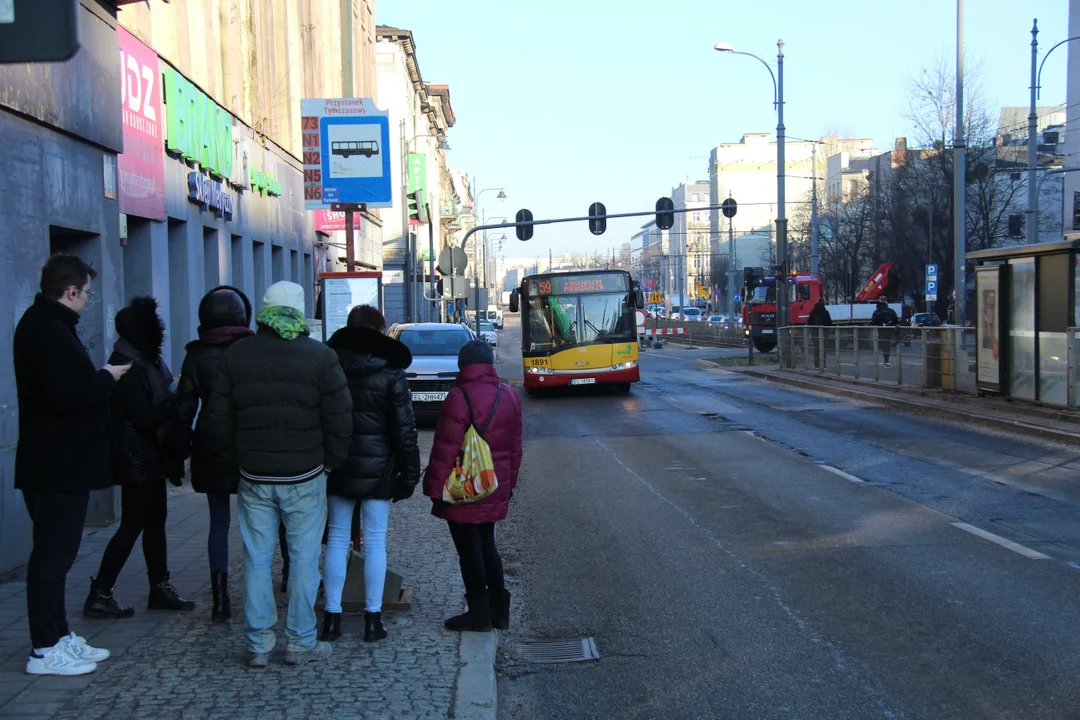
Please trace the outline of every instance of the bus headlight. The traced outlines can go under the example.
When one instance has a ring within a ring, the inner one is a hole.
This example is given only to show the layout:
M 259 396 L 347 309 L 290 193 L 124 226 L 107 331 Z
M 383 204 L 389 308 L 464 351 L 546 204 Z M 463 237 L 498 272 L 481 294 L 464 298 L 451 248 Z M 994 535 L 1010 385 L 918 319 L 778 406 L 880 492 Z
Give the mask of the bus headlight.
M 630 369 L 637 367 L 639 361 L 633 360 L 620 363 L 615 365 L 612 369 L 615 371 Z
M 553 370 L 549 368 L 545 367 L 535 366 L 530 366 L 527 370 L 528 374 L 541 375 L 548 375 L 553 374 Z

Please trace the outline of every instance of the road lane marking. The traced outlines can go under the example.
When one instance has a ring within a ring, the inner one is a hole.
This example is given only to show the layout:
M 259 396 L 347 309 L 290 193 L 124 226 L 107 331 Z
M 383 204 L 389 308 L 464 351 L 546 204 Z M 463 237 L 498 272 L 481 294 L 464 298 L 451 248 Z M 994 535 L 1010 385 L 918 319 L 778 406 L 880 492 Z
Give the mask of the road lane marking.
M 1050 558 L 1046 555 L 1026 547 L 1015 542 L 981 529 L 966 523 L 954 522 L 953 526 L 1004 547 L 1028 558 L 1037 560 Z
M 866 481 L 832 466 L 822 464 L 817 466 L 840 477 L 851 482 L 861 484 L 866 484 Z

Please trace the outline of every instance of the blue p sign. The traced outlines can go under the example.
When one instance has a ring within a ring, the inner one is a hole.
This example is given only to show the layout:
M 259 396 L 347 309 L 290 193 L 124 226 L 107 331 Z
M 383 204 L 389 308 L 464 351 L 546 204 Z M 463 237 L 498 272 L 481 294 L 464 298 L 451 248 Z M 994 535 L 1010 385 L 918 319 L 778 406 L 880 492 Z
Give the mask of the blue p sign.
M 926 277 L 936 277 L 938 273 L 938 266 L 935 264 L 926 264 Z

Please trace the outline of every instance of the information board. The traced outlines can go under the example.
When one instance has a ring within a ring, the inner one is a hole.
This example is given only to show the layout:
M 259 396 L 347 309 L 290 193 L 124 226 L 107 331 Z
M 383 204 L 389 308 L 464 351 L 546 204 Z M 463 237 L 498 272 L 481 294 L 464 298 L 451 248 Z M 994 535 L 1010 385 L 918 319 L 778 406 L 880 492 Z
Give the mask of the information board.
M 368 305 L 381 309 L 381 272 L 362 272 L 360 273 L 325 273 L 321 274 L 322 288 L 321 298 L 322 314 L 323 342 L 327 340 L 339 329 L 346 326 L 349 313 L 355 306 Z

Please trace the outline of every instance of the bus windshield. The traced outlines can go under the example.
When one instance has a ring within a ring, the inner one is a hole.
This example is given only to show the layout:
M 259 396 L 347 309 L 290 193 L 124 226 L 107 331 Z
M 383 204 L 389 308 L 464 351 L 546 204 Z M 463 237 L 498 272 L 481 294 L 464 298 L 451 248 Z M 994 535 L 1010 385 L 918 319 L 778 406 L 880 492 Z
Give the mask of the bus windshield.
M 565 348 L 569 346 L 599 343 L 625 342 L 634 340 L 628 308 L 629 295 L 625 292 L 560 296 L 550 295 L 530 298 L 528 302 L 525 347 L 532 351 L 541 351 Z

